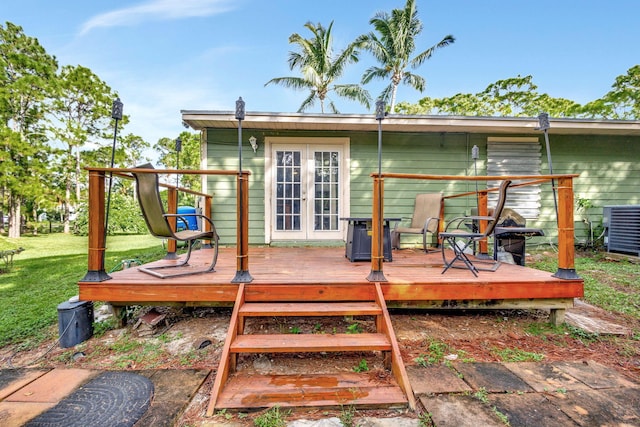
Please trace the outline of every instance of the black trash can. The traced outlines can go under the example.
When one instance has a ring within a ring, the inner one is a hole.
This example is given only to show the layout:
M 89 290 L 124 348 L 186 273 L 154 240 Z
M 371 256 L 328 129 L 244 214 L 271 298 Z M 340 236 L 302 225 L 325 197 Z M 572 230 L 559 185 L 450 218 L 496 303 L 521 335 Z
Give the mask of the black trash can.
M 93 303 L 90 301 L 80 301 L 74 302 L 66 301 L 58 305 L 59 341 L 60 347 L 65 348 L 72 347 L 90 338 L 93 334 L 93 320 L 94 316 L 93 309 Z

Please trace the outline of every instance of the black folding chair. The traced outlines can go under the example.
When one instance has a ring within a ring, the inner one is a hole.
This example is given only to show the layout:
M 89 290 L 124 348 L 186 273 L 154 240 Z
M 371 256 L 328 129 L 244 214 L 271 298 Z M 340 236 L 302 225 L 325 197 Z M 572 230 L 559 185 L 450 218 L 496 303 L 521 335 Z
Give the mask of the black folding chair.
M 476 266 L 467 255 L 466 251 L 471 245 L 484 239 L 493 233 L 501 215 L 506 201 L 507 190 L 512 181 L 509 180 L 503 180 L 499 188 L 499 195 L 497 203 L 492 216 L 472 216 L 458 217 L 448 222 L 444 232 L 439 233 L 439 238 L 449 243 L 454 255 L 451 261 L 446 260 L 445 244 L 442 245 L 442 255 L 445 266 L 442 275 L 458 261 L 462 262 L 476 277 L 479 270 L 482 269 Z M 467 231 L 459 227 L 470 221 L 488 221 L 485 232 Z M 490 268 L 481 268 L 484 270 L 495 271 L 499 266 L 499 262 L 495 261 Z M 449 231 L 450 227 L 454 230 Z
M 195 213 L 181 214 L 166 214 L 160 196 L 158 175 L 154 173 L 140 173 L 132 172 L 136 182 L 136 192 L 140 207 L 146 223 L 151 234 L 162 239 L 171 239 L 188 243 L 188 251 L 183 261 L 177 264 L 154 267 L 139 267 L 138 270 L 160 278 L 166 278 L 213 272 L 217 261 L 219 236 L 217 234 L 213 221 L 207 216 Z M 163 270 L 188 266 L 188 262 L 194 245 L 197 240 L 210 240 L 213 250 L 213 258 L 209 266 L 205 269 L 182 271 L 170 274 L 164 274 L 156 270 Z M 200 218 L 209 224 L 210 231 L 189 230 L 187 218 L 191 216 Z M 184 223 L 186 229 L 179 231 L 174 231 L 168 221 L 168 217 L 175 217 L 177 221 Z M 136 167 L 140 169 L 154 169 L 150 163 Z

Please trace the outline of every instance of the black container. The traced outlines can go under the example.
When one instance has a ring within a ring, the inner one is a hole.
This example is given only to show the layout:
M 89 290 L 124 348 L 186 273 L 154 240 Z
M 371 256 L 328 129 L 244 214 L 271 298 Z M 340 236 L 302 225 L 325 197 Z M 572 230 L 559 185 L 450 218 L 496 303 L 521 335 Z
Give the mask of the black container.
M 58 305 L 59 341 L 60 347 L 65 348 L 72 347 L 90 338 L 93 334 L 93 320 L 94 316 L 93 309 L 93 303 L 90 301 L 83 301 L 71 302 L 67 301 Z

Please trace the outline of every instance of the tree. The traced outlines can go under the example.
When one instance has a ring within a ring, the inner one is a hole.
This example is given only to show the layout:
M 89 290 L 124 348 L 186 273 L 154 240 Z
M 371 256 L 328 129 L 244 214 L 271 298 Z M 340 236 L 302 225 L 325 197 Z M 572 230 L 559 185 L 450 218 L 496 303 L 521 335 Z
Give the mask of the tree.
M 9 237 L 15 238 L 20 237 L 20 229 L 22 216 L 21 211 L 22 201 L 32 192 L 43 186 L 45 168 L 48 161 L 48 148 L 43 137 L 42 121 L 46 112 L 46 100 L 53 92 L 53 82 L 58 65 L 55 57 L 49 55 L 36 39 L 25 35 L 21 27 L 8 22 L 4 26 L 0 26 L 0 124 L 2 128 L 3 146 L 8 161 L 3 163 L 3 168 L 10 168 L 11 176 L 3 175 L 2 192 L 8 194 L 9 222 Z
M 389 79 L 390 83 L 382 92 L 379 98 L 390 103 L 390 112 L 395 112 L 396 97 L 398 86 L 402 83 L 408 85 L 422 93 L 425 87 L 425 78 L 406 70 L 407 68 L 416 69 L 432 56 L 437 49 L 453 44 L 455 40 L 452 35 L 445 36 L 440 42 L 411 58 L 416 47 L 416 39 L 423 29 L 422 23 L 419 19 L 415 0 L 407 0 L 406 4 L 404 9 L 395 9 L 389 14 L 385 12 L 378 12 L 370 21 L 378 34 L 374 32 L 361 36 L 357 39 L 357 44 L 361 45 L 373 55 L 380 65 L 368 68 L 363 74 L 361 83 L 366 84 L 375 79 Z
M 612 90 L 607 93 L 604 97 L 586 104 L 583 109 L 583 115 L 587 117 L 594 117 L 594 116 L 611 119 L 629 120 L 640 119 L 640 65 L 636 65 L 628 69 L 625 75 L 617 76 L 612 86 Z
M 539 94 L 536 86 L 531 75 L 523 77 L 519 76 L 496 81 L 489 85 L 481 92 L 474 94 L 457 94 L 453 96 L 437 99 L 426 97 L 420 100 L 417 105 L 405 103 L 398 104 L 398 110 L 407 114 L 445 114 L 465 116 L 490 116 L 535 117 L 542 112 L 547 112 L 553 117 L 574 117 L 582 112 L 582 107 L 576 102 L 562 98 L 555 98 L 545 94 Z
M 187 131 L 183 131 L 179 136 L 181 143 L 181 149 L 179 155 L 176 149 L 176 139 L 166 138 L 161 138 L 153 148 L 160 153 L 158 161 L 162 165 L 168 169 L 189 169 L 196 170 L 200 169 L 201 158 L 200 141 L 200 135 L 197 133 L 191 133 Z M 201 177 L 198 175 L 181 175 L 179 183 L 180 187 L 182 187 L 197 191 L 201 190 Z M 184 197 L 184 193 L 179 196 Z
M 112 101 L 116 96 L 108 85 L 87 68 L 80 66 L 64 66 L 58 76 L 57 95 L 52 103 L 52 112 L 55 122 L 60 124 L 53 128 L 58 141 L 62 142 L 66 147 L 62 171 L 64 175 L 65 188 L 63 221 L 65 234 L 70 232 L 70 210 L 74 208 L 81 198 L 81 150 L 97 139 L 101 139 L 105 129 L 109 127 L 111 121 L 110 112 Z
M 358 46 L 355 42 L 350 44 L 336 56 L 333 53 L 331 32 L 333 25 L 333 20 L 326 29 L 320 24 L 315 25 L 309 22 L 304 25 L 314 36 L 307 40 L 295 32 L 289 38 L 289 43 L 297 46 L 299 50 L 290 52 L 288 62 L 291 70 L 299 69 L 303 77 L 282 77 L 274 78 L 267 82 L 265 86 L 273 83 L 297 90 L 309 90 L 309 95 L 303 102 L 297 112 L 302 112 L 310 108 L 315 104 L 316 100 L 320 102 L 321 113 L 325 113 L 325 100 L 329 100 L 328 109 L 335 114 L 339 112 L 334 103 L 328 96 L 329 92 L 333 91 L 340 97 L 361 103 L 365 108 L 370 108 L 371 98 L 367 91 L 357 84 L 333 84 L 343 75 L 346 65 L 358 62 Z

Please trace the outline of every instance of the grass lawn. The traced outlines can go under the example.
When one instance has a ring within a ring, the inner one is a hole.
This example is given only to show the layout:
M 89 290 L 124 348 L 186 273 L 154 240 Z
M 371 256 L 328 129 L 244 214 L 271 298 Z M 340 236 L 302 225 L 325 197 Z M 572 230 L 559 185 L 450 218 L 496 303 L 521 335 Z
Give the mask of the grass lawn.
M 0 274 L 0 346 L 20 342 L 27 346 L 35 344 L 45 338 L 51 327 L 58 320 L 57 305 L 78 294 L 77 282 L 83 278 L 87 270 L 87 237 L 59 234 L 46 234 L 35 236 L 24 236 L 17 241 L 0 238 L 0 244 L 18 246 L 26 249 L 14 257 L 13 267 L 10 272 Z M 107 240 L 107 257 L 104 268 L 108 271 L 117 268 L 122 260 L 136 258 L 144 262 L 161 258 L 164 253 L 160 240 L 151 236 L 137 236 L 109 236 Z

